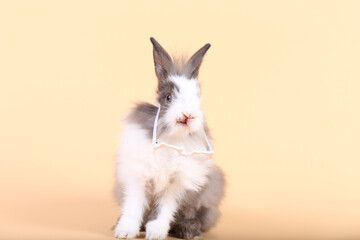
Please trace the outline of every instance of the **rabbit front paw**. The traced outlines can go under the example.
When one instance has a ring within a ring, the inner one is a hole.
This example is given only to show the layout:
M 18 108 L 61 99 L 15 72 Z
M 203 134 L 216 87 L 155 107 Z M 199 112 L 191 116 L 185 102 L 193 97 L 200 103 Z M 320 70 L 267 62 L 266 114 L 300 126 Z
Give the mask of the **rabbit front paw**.
M 162 240 L 166 238 L 170 227 L 168 223 L 158 220 L 152 220 L 146 224 L 146 239 L 153 240 Z
M 140 230 L 139 224 L 133 221 L 125 219 L 120 219 L 120 220 L 117 224 L 114 230 L 114 235 L 115 237 L 124 239 L 131 238 L 136 238 L 139 234 L 140 233 L 139 228 Z

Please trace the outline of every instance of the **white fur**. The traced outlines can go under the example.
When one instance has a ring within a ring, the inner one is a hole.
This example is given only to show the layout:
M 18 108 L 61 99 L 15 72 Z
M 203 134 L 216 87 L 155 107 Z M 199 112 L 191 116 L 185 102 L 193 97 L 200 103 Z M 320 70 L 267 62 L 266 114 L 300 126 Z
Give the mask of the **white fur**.
M 124 189 L 124 198 L 121 218 L 118 223 L 115 229 L 115 236 L 121 238 L 132 238 L 138 235 L 145 209 L 149 207 L 149 200 L 146 196 L 148 193 L 157 199 L 159 210 L 157 218 L 147 223 L 146 228 L 146 239 L 162 239 L 166 238 L 174 214 L 177 210 L 179 202 L 184 195 L 185 191 L 190 190 L 198 191 L 207 181 L 207 175 L 214 164 L 212 160 L 202 161 L 188 157 L 180 157 L 174 158 L 165 151 L 164 152 L 158 151 L 155 156 L 152 144 L 147 132 L 138 125 L 130 122 L 125 122 L 125 126 L 117 160 L 117 179 Z M 203 114 L 200 107 L 201 103 L 200 94 L 200 89 L 197 81 L 171 76 L 170 80 L 175 82 L 181 89 L 176 94 L 170 108 L 164 118 L 167 124 L 172 124 L 169 132 L 162 134 L 159 140 L 176 146 L 183 147 L 186 151 L 201 150 L 206 150 L 206 144 L 201 136 L 204 130 L 203 121 Z M 176 119 L 182 116 L 182 113 L 189 114 L 197 117 L 187 126 L 181 126 L 181 124 L 176 123 Z M 183 128 L 188 128 L 185 132 Z

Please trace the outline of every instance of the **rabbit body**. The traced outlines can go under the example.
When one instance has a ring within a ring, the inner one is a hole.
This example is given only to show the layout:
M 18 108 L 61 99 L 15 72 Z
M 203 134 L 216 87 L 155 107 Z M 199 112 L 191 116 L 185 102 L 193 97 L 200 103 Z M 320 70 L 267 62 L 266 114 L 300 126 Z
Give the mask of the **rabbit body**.
M 115 236 L 121 238 L 132 238 L 137 237 L 141 229 L 146 230 L 146 239 L 165 239 L 169 232 L 180 238 L 191 238 L 200 237 L 202 232 L 206 231 L 214 225 L 218 217 L 218 206 L 224 193 L 224 180 L 223 173 L 214 163 L 213 159 L 203 161 L 191 156 L 170 156 L 167 151 L 159 151 L 155 154 L 152 141 L 152 134 L 158 107 L 148 103 L 138 103 L 124 121 L 124 127 L 117 159 L 116 186 L 115 191 L 118 199 L 122 206 L 122 214 L 114 230 Z M 158 141 L 166 143 L 183 148 L 186 152 L 197 151 L 208 151 L 207 145 L 203 137 L 204 133 L 209 138 L 208 130 L 201 110 L 200 87 L 197 79 L 198 69 L 205 54 L 210 45 L 206 45 L 191 57 L 188 62 L 180 65 L 175 63 L 161 46 L 152 38 L 151 40 L 154 46 L 154 53 L 155 71 L 159 81 L 158 88 L 158 102 L 161 106 L 160 116 L 158 124 L 159 130 Z

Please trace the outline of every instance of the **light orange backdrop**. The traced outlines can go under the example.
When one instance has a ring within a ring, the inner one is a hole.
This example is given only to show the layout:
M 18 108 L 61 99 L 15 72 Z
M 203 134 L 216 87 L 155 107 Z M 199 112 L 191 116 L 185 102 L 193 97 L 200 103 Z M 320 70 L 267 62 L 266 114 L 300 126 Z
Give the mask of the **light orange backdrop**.
M 227 195 L 222 205 L 223 216 L 216 228 L 206 235 L 205 239 L 235 239 L 291 237 L 360 237 L 360 1 L 110 1 L 0 1 L 0 239 L 112 239 L 111 227 L 120 213 L 111 194 L 114 177 L 114 162 L 121 118 L 136 100 L 153 101 L 156 84 L 149 36 L 153 36 L 170 52 L 179 53 L 185 50 L 189 55 L 208 42 L 212 44 L 201 69 L 200 78 L 203 88 L 203 107 L 215 139 L 216 161 L 226 172 L 228 182 Z

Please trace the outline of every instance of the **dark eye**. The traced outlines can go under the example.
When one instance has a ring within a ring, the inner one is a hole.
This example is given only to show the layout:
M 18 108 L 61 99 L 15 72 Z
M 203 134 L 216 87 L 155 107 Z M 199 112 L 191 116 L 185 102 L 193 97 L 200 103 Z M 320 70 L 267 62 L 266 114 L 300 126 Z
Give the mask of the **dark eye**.
M 167 94 L 166 96 L 166 100 L 169 104 L 170 103 L 172 99 L 172 95 L 171 94 Z

